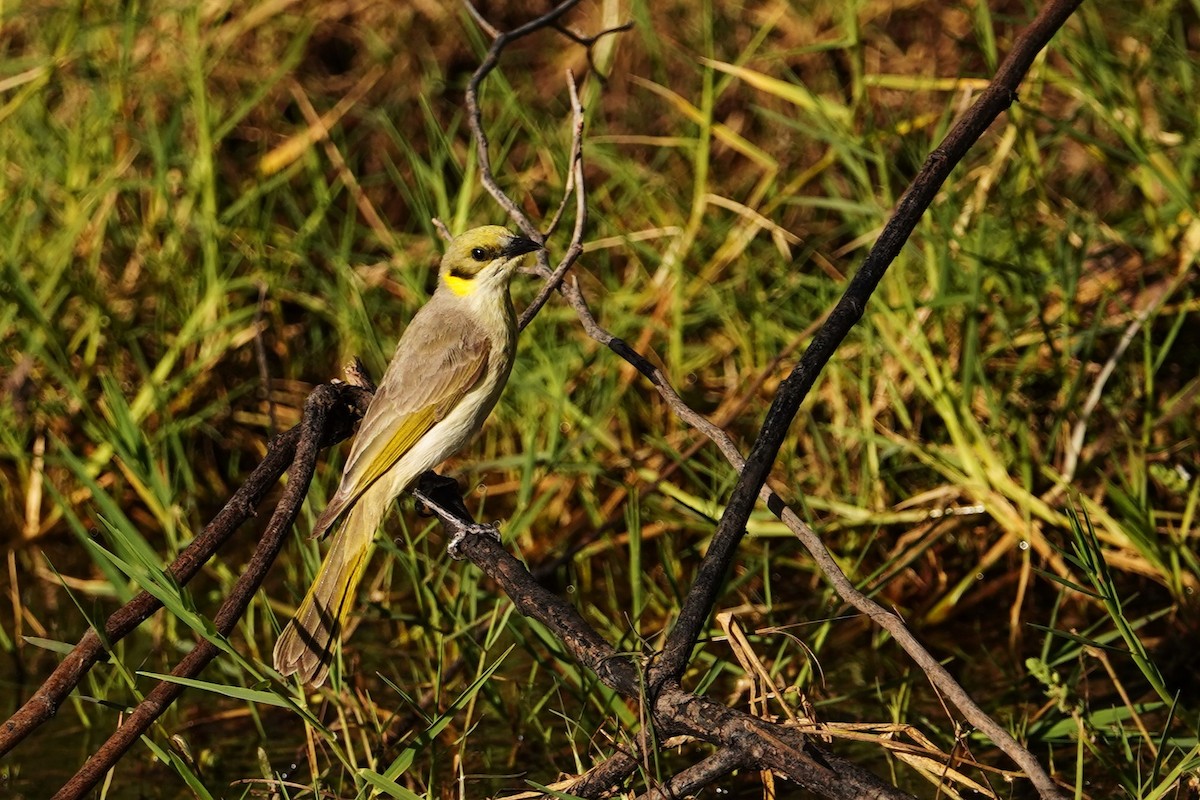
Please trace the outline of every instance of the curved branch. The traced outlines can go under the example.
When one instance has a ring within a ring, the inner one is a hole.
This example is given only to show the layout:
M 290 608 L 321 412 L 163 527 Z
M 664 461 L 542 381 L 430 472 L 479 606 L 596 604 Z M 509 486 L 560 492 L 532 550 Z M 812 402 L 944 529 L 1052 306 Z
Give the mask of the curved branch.
M 101 635 L 90 628 L 65 658 L 29 699 L 0 728 L 0 757 L 9 752 L 38 727 L 56 714 L 60 706 L 96 663 L 106 655 L 107 648 L 129 634 L 161 607 L 161 602 L 144 590 L 108 617 Z M 302 433 L 301 427 L 297 426 L 271 440 L 265 457 L 206 527 L 176 558 L 165 572 L 178 586 L 186 585 L 244 522 L 255 514 L 255 510 L 292 462 Z M 341 387 L 339 401 L 357 410 L 359 417 L 370 397 L 351 387 Z M 328 431 L 321 445 L 326 446 L 349 436 L 353 422 L 353 418 L 337 429 Z
M 565 196 L 545 234 L 539 231 L 534 223 L 500 187 L 496 180 L 490 158 L 489 141 L 483 125 L 479 94 L 483 81 L 495 69 L 504 50 L 513 42 L 542 29 L 553 27 L 562 16 L 577 4 L 580 0 L 565 0 L 545 14 L 508 32 L 500 32 L 486 22 L 469 3 L 472 15 L 494 38 L 484 59 L 472 75 L 465 94 L 468 124 L 475 145 L 482 185 L 526 236 L 541 243 L 555 230 L 572 191 L 576 200 L 576 218 L 570 241 L 558 265 L 552 271 L 545 249 L 536 253 L 536 272 L 546 280 L 534 300 L 522 313 L 519 322 L 519 329 L 523 330 L 561 283 L 565 275 L 583 253 L 582 239 L 588 223 L 582 154 L 584 116 L 573 76 L 568 73 L 568 87 L 572 109 L 573 131 L 570 161 Z
M 584 112 L 573 75 L 568 71 L 567 82 L 572 110 L 573 130 L 571 150 L 571 166 L 568 172 L 568 181 L 562 202 L 547 228 L 546 237 L 556 229 L 568 201 L 573 194 L 575 198 L 575 222 L 568 247 L 555 270 L 548 274 L 541 263 L 545 251 L 538 251 L 540 273 L 545 279 L 539 292 L 527 307 L 523 310 L 519 320 L 519 329 L 524 330 L 555 291 L 559 288 L 566 273 L 583 253 L 582 243 L 588 220 L 582 151 L 584 127 Z
M 217 635 L 228 637 L 245 611 L 283 545 L 304 501 L 315 467 L 318 454 L 329 437 L 330 423 L 346 416 L 332 414 L 340 398 L 339 387 L 327 384 L 317 387 L 306 401 L 304 414 L 295 443 L 295 456 L 289 468 L 287 486 L 248 564 L 214 618 Z M 54 796 L 54 800 L 73 800 L 87 794 L 181 694 L 185 687 L 179 683 L 162 681 L 149 693 L 105 743 Z M 219 647 L 205 638 L 177 664 L 171 674 L 177 677 L 195 677 L 220 653 Z

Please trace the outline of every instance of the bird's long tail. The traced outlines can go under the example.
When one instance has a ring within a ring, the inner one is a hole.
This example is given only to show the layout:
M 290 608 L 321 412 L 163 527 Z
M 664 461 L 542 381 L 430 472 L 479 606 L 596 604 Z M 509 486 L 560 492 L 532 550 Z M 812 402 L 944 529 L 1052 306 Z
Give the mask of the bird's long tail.
M 377 486 L 364 493 L 345 516 L 311 586 L 292 619 L 279 637 L 274 650 L 275 669 L 285 676 L 297 674 L 304 683 L 319 687 L 325 681 L 333 655 L 333 650 L 352 607 L 358 586 L 372 551 L 374 536 L 390 503 L 390 497 Z

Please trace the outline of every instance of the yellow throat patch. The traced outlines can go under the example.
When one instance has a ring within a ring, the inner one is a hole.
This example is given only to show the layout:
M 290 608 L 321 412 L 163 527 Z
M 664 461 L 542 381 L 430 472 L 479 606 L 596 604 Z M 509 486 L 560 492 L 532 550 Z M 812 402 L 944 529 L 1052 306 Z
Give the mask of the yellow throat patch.
M 448 274 L 444 276 L 444 281 L 447 288 L 457 296 L 464 297 L 470 294 L 474 289 L 475 280 L 471 279 L 467 279 Z

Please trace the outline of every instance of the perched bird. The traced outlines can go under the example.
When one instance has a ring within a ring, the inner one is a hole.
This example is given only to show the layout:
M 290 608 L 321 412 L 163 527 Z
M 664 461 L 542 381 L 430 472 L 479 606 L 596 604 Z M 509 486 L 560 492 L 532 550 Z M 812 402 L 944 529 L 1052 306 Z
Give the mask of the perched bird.
M 342 520 L 313 584 L 274 648 L 274 667 L 283 675 L 297 674 L 304 682 L 319 687 L 327 676 L 335 642 L 348 615 L 372 548 L 373 538 L 391 502 L 421 475 L 455 453 L 479 430 L 501 393 L 511 371 L 518 330 L 508 284 L 522 258 L 542 245 L 495 225 L 466 231 L 451 242 L 440 265 L 438 288 L 408 325 L 362 421 L 344 469 L 339 487 L 315 525 L 312 537 L 320 537 Z

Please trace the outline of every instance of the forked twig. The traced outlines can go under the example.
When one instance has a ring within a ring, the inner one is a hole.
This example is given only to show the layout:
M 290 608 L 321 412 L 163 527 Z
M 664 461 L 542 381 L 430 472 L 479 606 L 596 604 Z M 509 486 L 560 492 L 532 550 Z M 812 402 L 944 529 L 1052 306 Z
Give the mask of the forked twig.
M 742 538 L 750 512 L 759 496 L 795 531 L 841 596 L 895 634 L 906 651 L 926 670 L 931 681 L 957 706 L 961 713 L 1025 771 L 1043 798 L 1061 798 L 1058 787 L 1032 755 L 986 714 L 904 627 L 901 621 L 855 590 L 821 542 L 764 482 L 803 399 L 815 383 L 817 375 L 864 312 L 868 299 L 951 171 L 983 132 L 1017 98 L 1017 89 L 1033 60 L 1083 0 L 1051 0 L 1018 38 L 987 89 L 929 158 L 898 204 L 894 214 L 841 299 L 817 333 L 796 368 L 781 385 L 748 458 L 743 461 L 729 437 L 683 403 L 668 380 L 650 361 L 597 324 L 575 282 L 562 283 L 560 290 L 577 313 L 587 333 L 635 367 L 657 387 L 677 415 L 715 441 L 726 439 L 723 452 L 741 473 L 660 658 L 650 669 L 650 684 L 656 692 L 681 678 Z M 478 104 L 478 91 L 483 78 L 495 67 L 502 49 L 512 39 L 500 34 L 469 85 L 467 102 L 472 132 L 476 140 L 483 186 L 527 233 L 533 227 L 516 203 L 500 189 L 493 176 Z
M 572 31 L 561 24 L 557 23 L 552 26 L 558 33 L 575 43 L 586 48 L 586 54 L 590 71 L 595 74 L 602 84 L 607 82 L 608 76 L 601 73 L 594 60 L 593 47 L 603 37 L 631 30 L 634 26 L 632 20 L 618 25 L 607 28 L 589 36 L 580 35 Z
M 143 591 L 108 617 L 102 633 L 89 629 L 66 657 L 36 691 L 0 728 L 0 756 L 8 753 L 39 726 L 51 718 L 92 667 L 106 655 L 106 649 L 132 632 L 163 605 L 149 592 Z M 296 449 L 301 440 L 302 428 L 298 426 L 275 437 L 270 443 L 265 457 L 202 532 L 191 541 L 165 572 L 176 585 L 185 586 L 245 521 L 255 514 L 255 510 L 295 459 Z M 339 389 L 340 402 L 358 409 L 360 416 L 370 396 L 350 387 Z M 348 436 L 353 422 L 343 415 L 333 420 L 344 427 L 328 430 L 321 446 L 327 446 Z
M 347 422 L 353 420 L 353 415 L 345 413 L 342 390 L 352 387 L 324 384 L 313 391 L 306 400 L 303 420 L 295 430 L 294 457 L 287 471 L 289 480 L 283 494 L 249 562 L 219 609 L 213 621 L 218 636 L 228 637 L 247 608 L 281 549 L 304 501 L 320 450 L 331 443 L 330 430 L 348 430 Z M 54 800 L 74 800 L 87 794 L 182 693 L 185 687 L 181 683 L 161 681 L 137 706 L 105 743 L 54 796 Z M 203 638 L 172 670 L 172 676 L 188 678 L 196 677 L 220 652 L 219 646 Z
M 550 26 L 580 2 L 580 0 L 566 0 L 546 13 L 508 32 L 500 32 L 489 25 L 487 30 L 494 35 L 494 40 L 483 60 L 470 79 L 465 96 L 468 122 L 476 148 L 482 184 L 492 197 L 521 229 L 522 233 L 538 242 L 544 241 L 528 216 L 523 213 L 513 200 L 506 195 L 496 182 L 491 165 L 488 139 L 483 126 L 482 113 L 479 104 L 479 92 L 483 81 L 498 65 L 501 53 L 513 42 Z M 544 252 L 539 251 L 539 263 L 545 266 Z M 479 16 L 472 7 L 473 16 Z

